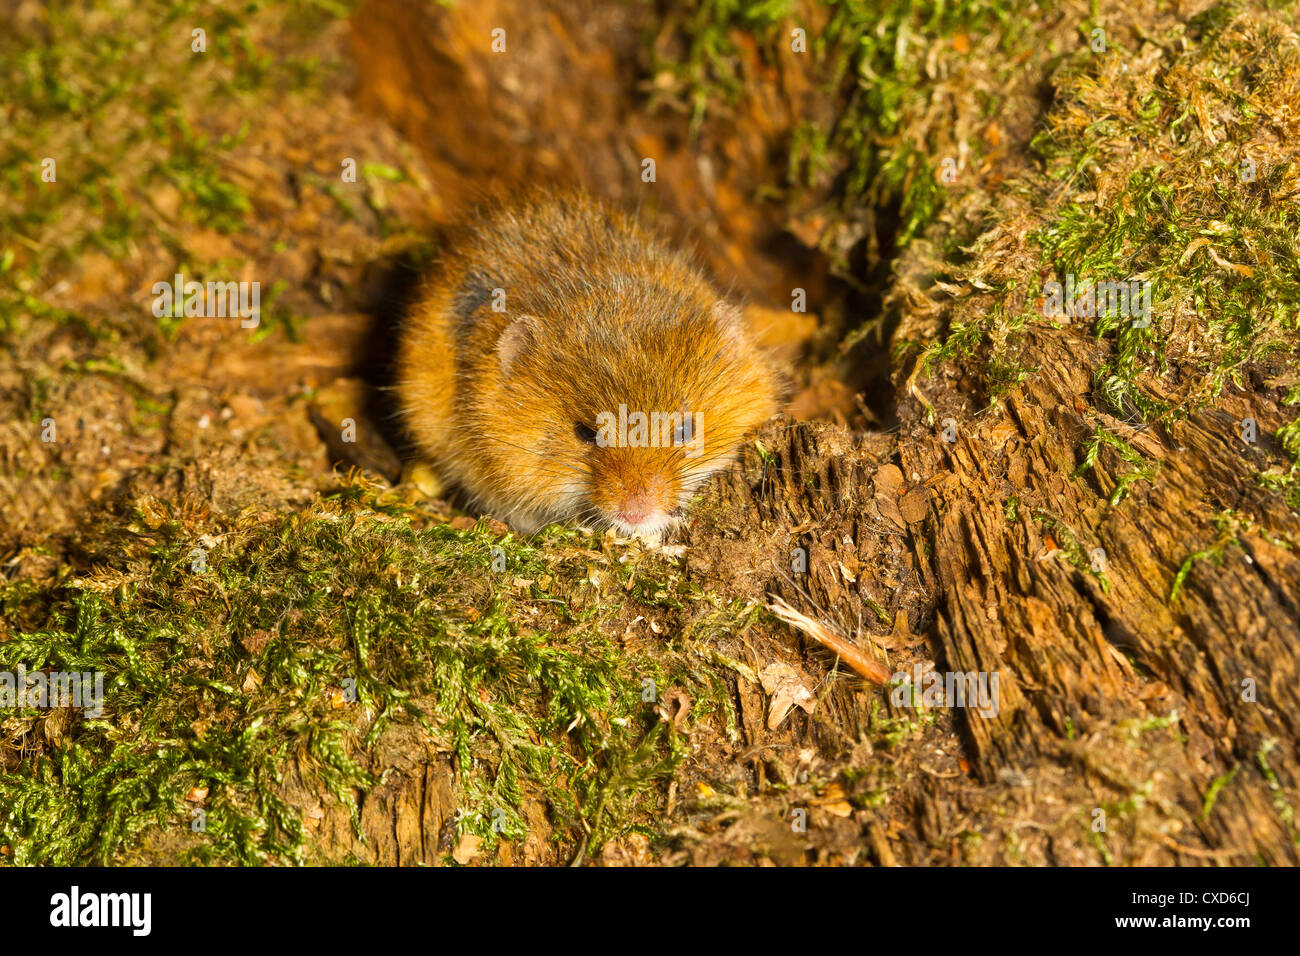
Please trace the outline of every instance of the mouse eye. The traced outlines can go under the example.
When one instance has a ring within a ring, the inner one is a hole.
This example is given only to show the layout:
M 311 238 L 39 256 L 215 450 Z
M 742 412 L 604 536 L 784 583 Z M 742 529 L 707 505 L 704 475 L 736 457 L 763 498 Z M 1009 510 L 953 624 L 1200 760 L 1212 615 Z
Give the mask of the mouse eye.
M 690 416 L 688 415 L 683 418 L 681 423 L 674 427 L 673 441 L 675 445 L 680 446 L 689 444 L 693 438 L 693 423 Z
M 577 422 L 574 426 L 574 432 L 576 437 L 584 443 L 592 445 L 596 444 L 597 434 L 595 430 L 585 423 L 581 422 Z

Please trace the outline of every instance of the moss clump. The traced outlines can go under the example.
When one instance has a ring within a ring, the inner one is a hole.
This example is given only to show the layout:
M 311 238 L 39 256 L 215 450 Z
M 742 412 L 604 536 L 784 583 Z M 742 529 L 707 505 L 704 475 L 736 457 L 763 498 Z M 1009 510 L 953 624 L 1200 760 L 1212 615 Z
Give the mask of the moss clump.
M 1283 495 L 1291 509 L 1300 510 L 1300 416 L 1277 430 L 1274 437 L 1281 449 L 1290 459 L 1289 464 L 1273 466 L 1259 473 L 1256 478 L 1260 484 Z M 1300 383 L 1290 390 L 1284 402 L 1286 406 L 1300 405 Z M 1295 372 L 1295 377 L 1300 378 L 1300 372 Z
M 1060 93 L 1048 127 L 1036 140 L 1050 178 L 1060 181 L 1070 197 L 1034 235 L 1051 273 L 1095 280 L 1145 281 L 1154 291 L 1149 325 L 1115 314 L 1097 315 L 1094 333 L 1113 342 L 1111 356 L 1094 373 L 1099 398 L 1119 415 L 1151 422 L 1183 417 L 1214 402 L 1228 383 L 1245 388 L 1247 369 L 1281 359 L 1293 369 L 1300 367 L 1300 277 L 1293 266 L 1300 251 L 1293 204 L 1300 167 L 1266 130 L 1292 123 L 1300 60 L 1292 24 L 1225 4 L 1176 29 L 1179 51 L 1167 57 L 1117 55 L 1081 56 L 1059 77 Z M 1294 472 L 1271 474 L 1274 486 L 1290 495 Z M 1141 456 L 1125 455 L 1135 474 L 1142 476 Z M 1262 47 L 1276 52 L 1264 61 L 1257 57 Z M 1277 437 L 1286 449 L 1286 430 Z
M 1300 48 L 1291 14 L 1248 5 L 1224 5 L 1186 23 L 1167 18 L 1151 36 L 1107 32 L 1104 50 L 1090 42 L 1092 24 L 1074 50 L 1058 58 L 1052 74 L 1053 104 L 1031 146 L 1042 167 L 1015 180 L 990 215 L 967 263 L 954 255 L 933 263 L 944 291 L 976 291 L 951 310 L 949 328 L 897 347 L 918 350 L 909 383 L 916 385 L 943 363 L 978 354 L 987 363 L 983 379 L 993 400 L 1022 376 L 1013 356 L 1033 353 L 1033 341 L 1049 327 L 1088 335 L 1105 344 L 1089 368 L 1097 407 L 1117 419 L 1147 427 L 1186 417 L 1218 402 L 1227 387 L 1255 392 L 1294 387 L 1300 367 L 1300 243 L 1292 199 L 1300 185 L 1300 169 L 1287 143 L 1295 126 L 1295 105 L 1300 83 Z M 1114 459 L 1121 474 L 1111 503 L 1118 503 L 1137 481 L 1154 477 L 1142 453 L 1095 425 L 1083 446 L 1081 475 L 1103 455 Z M 1050 283 L 1071 284 L 1079 293 L 1096 292 L 1102 283 L 1137 283 L 1149 291 L 1149 312 L 1114 297 L 1052 315 Z M 1298 501 L 1295 429 L 1292 423 L 1276 431 L 1276 441 L 1291 461 L 1253 474 L 1255 482 L 1279 491 L 1293 506 Z
M 754 4 L 743 0 L 690 0 L 685 3 L 673 4 L 671 11 L 664 11 L 677 22 L 684 44 L 681 57 L 659 57 L 654 64 L 655 71 L 673 83 L 673 95 L 686 100 L 690 111 L 692 130 L 698 132 L 707 112 L 722 102 L 734 102 L 744 87 L 744 81 L 737 67 L 736 31 L 751 32 L 770 41 L 776 27 L 793 13 L 794 0 L 763 0 Z
M 47 589 L 11 584 L 2 595 L 5 620 L 15 626 L 0 646 L 0 670 L 99 671 L 105 675 L 104 714 L 97 718 L 70 711 L 17 710 L 3 720 L 0 838 L 20 864 L 114 861 L 151 828 L 190 834 L 195 809 L 205 811 L 206 832 L 191 836 L 180 862 L 300 863 L 309 849 L 301 808 L 285 797 L 285 767 L 307 767 L 310 787 L 355 809 L 355 796 L 377 783 L 364 747 L 395 723 L 420 730 L 432 748 L 455 755 L 460 833 L 475 832 L 488 844 L 521 836 L 529 823 L 519 811 L 525 792 L 545 802 L 555 834 L 596 847 L 608 836 L 645 823 L 681 753 L 673 730 L 656 716 L 655 700 L 674 685 L 703 700 L 719 692 L 682 646 L 628 651 L 607 635 L 621 605 L 587 583 L 590 542 L 557 528 L 537 546 L 478 527 L 460 532 L 442 524 L 421 529 L 403 507 L 380 508 L 369 491 L 352 486 L 345 494 L 296 514 L 203 523 L 158 500 L 142 501 L 97 555 L 97 571 Z M 745 617 L 722 610 L 729 628 Z
M 692 0 L 665 12 L 677 45 L 656 59 L 656 97 L 684 103 L 698 132 L 709 115 L 737 105 L 745 88 L 745 75 L 738 65 L 747 47 L 755 47 L 765 63 L 778 63 L 794 54 L 801 58 L 795 69 L 813 79 L 822 100 L 838 104 L 834 113 L 800 121 L 783 145 L 788 187 L 824 186 L 834 180 L 834 203 L 842 210 L 897 208 L 899 222 L 892 241 L 903 246 L 934 220 L 947 201 L 949 186 L 942 173 L 944 160 L 957 161 L 946 112 L 933 108 L 946 78 L 934 68 L 937 54 L 953 58 L 979 56 L 1006 74 L 1014 72 L 1019 55 L 1030 44 L 1033 4 L 1014 0 L 773 0 L 756 4 L 728 0 Z M 978 91 L 984 116 L 993 116 L 1000 106 L 997 84 L 991 82 Z M 796 52 L 794 30 L 803 30 L 803 49 Z M 989 39 L 977 55 L 972 37 Z M 984 144 L 974 145 L 977 158 Z

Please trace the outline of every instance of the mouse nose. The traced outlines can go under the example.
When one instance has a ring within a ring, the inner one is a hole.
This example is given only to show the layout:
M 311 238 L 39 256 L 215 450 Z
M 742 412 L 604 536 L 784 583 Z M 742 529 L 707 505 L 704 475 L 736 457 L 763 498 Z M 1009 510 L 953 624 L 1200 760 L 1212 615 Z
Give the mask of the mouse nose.
M 649 510 L 643 505 L 626 505 L 618 511 L 617 516 L 619 520 L 629 525 L 637 525 L 643 522 L 646 518 Z
M 644 522 L 654 509 L 648 493 L 635 493 L 625 497 L 617 511 L 617 519 L 629 525 L 635 526 Z

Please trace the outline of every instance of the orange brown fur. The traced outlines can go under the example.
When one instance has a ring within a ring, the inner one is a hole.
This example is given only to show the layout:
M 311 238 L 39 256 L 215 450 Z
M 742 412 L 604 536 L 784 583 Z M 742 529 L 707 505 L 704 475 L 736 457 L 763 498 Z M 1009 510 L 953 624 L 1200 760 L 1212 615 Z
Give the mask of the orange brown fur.
M 526 533 L 551 520 L 584 519 L 653 538 L 675 523 L 698 484 L 731 461 L 744 434 L 777 412 L 777 377 L 747 337 L 738 311 L 724 301 L 685 256 L 666 247 L 627 218 L 580 195 L 540 196 L 478 216 L 455 236 L 408 318 L 398 349 L 398 388 L 407 426 L 422 453 L 433 461 L 441 477 L 458 485 L 488 511 Z M 621 403 L 632 411 L 700 413 L 700 445 L 660 447 L 601 447 L 590 439 L 601 412 L 616 413 Z M 494 289 L 504 294 L 504 311 L 493 311 Z

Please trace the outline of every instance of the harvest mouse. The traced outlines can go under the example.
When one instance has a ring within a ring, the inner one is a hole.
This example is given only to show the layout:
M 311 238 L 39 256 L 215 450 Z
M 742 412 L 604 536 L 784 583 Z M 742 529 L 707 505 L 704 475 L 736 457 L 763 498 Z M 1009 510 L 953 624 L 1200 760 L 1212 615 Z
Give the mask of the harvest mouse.
M 552 521 L 576 520 L 654 541 L 680 520 L 695 488 L 733 459 L 743 435 L 778 411 L 776 373 L 747 335 L 739 310 L 724 300 L 686 256 L 669 248 L 626 216 L 581 194 L 540 195 L 480 212 L 453 233 L 433 275 L 427 280 L 399 335 L 396 382 L 406 427 L 442 482 L 456 484 L 486 511 L 527 534 Z

